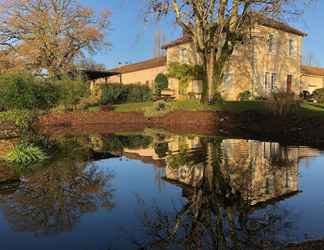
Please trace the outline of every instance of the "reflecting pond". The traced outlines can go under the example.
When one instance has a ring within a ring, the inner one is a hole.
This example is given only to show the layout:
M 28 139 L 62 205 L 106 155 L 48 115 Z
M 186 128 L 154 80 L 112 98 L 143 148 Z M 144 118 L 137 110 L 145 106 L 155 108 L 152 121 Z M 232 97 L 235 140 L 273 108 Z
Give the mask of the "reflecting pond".
M 37 250 L 75 250 L 142 249 L 273 249 L 280 248 L 291 242 L 300 242 L 306 240 L 324 238 L 324 195 L 322 191 L 324 175 L 324 153 L 315 148 L 282 145 L 278 143 L 252 140 L 191 135 L 176 135 L 162 131 L 146 130 L 144 133 L 70 136 L 57 136 L 50 139 L 56 153 L 54 157 L 31 171 L 21 174 L 19 181 L 0 183 L 0 250 L 32 249 Z

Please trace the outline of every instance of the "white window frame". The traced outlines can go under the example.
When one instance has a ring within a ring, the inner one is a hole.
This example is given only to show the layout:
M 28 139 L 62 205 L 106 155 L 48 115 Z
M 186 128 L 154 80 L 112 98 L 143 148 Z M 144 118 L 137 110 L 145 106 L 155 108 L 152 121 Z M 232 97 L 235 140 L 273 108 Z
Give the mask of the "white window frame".
M 225 90 L 226 89 L 231 87 L 233 83 L 233 73 L 229 72 L 225 72 L 223 78 L 223 82 Z
M 292 57 L 295 56 L 295 43 L 294 39 L 289 39 L 288 44 L 288 55 Z
M 271 75 L 271 89 L 272 91 L 277 89 L 277 80 L 278 76 L 277 73 L 273 72 Z

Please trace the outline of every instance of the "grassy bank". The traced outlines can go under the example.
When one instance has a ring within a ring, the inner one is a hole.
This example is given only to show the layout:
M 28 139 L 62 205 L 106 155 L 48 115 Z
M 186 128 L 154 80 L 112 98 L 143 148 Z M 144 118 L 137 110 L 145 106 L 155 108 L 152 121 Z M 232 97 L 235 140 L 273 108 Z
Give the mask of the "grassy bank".
M 268 110 L 265 102 L 261 101 L 247 101 L 243 102 L 237 101 L 229 101 L 215 104 L 211 105 L 206 105 L 202 104 L 198 101 L 190 101 L 187 100 L 183 101 L 175 101 L 169 102 L 169 110 L 172 111 L 176 110 L 195 111 L 226 111 L 236 113 L 247 111 L 256 111 L 264 113 L 268 112 Z M 303 102 L 294 112 L 298 115 L 307 117 L 312 116 L 316 116 L 320 117 L 324 119 L 324 104 L 320 104 L 305 102 Z M 153 107 L 153 102 L 146 102 L 142 103 L 131 103 L 116 105 L 114 107 L 114 111 L 119 112 L 145 112 L 149 109 Z
M 234 102 L 236 101 L 219 103 L 211 105 L 205 105 L 195 100 L 186 100 L 184 101 L 176 101 L 168 102 L 171 110 L 199 111 L 223 111 L 240 112 L 250 110 L 261 110 L 259 111 L 265 110 L 265 106 L 263 102 L 254 101 L 240 102 Z M 116 105 L 114 105 L 114 111 L 119 112 L 144 112 L 148 108 L 153 107 L 153 102 L 146 102 L 142 103 L 131 103 Z

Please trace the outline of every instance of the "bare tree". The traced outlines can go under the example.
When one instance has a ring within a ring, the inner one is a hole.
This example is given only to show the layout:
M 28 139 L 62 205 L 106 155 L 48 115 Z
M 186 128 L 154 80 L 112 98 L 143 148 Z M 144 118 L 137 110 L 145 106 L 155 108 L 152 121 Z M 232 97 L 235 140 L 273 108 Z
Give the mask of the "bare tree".
M 202 101 L 206 103 L 211 100 L 219 85 L 222 79 L 224 67 L 229 60 L 236 45 L 249 37 L 249 32 L 250 28 L 260 15 L 277 15 L 291 11 L 295 13 L 299 12 L 294 4 L 302 1 L 290 0 L 195 0 L 148 0 L 150 5 L 150 10 L 161 18 L 171 13 L 175 16 L 176 23 L 192 38 L 193 44 L 203 67 L 203 76 Z
M 96 52 L 102 46 L 108 45 L 105 39 L 105 32 L 108 25 L 109 12 L 105 11 L 98 17 L 92 9 L 80 5 L 77 0 L 12 0 L 12 1 L 0 1 L 0 45 L 11 52 L 11 57 L 15 59 L 15 64 L 21 64 L 30 69 L 37 70 L 46 69 L 51 76 L 58 76 L 71 69 L 76 58 L 82 56 L 85 52 L 92 53 Z

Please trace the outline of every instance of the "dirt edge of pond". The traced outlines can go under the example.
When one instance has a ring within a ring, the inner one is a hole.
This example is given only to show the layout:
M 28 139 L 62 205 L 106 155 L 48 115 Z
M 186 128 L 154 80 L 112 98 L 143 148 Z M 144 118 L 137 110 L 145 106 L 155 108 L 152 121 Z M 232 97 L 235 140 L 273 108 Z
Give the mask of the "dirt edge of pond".
M 291 115 L 286 117 L 275 117 L 267 114 L 250 111 L 239 113 L 234 113 L 219 111 L 173 111 L 163 116 L 149 117 L 145 117 L 143 113 L 137 112 L 118 112 L 96 111 L 78 111 L 74 112 L 50 113 L 39 117 L 36 126 L 46 133 L 58 133 L 62 131 L 69 133 L 75 134 L 87 132 L 89 133 L 96 132 L 106 134 L 117 132 L 127 132 L 142 131 L 145 127 L 162 129 L 181 134 L 193 134 L 210 135 L 233 136 L 241 138 L 251 138 L 255 139 L 276 141 L 289 144 L 312 145 L 324 145 L 324 124 L 323 119 L 316 117 L 310 117 L 306 119 L 295 115 Z

